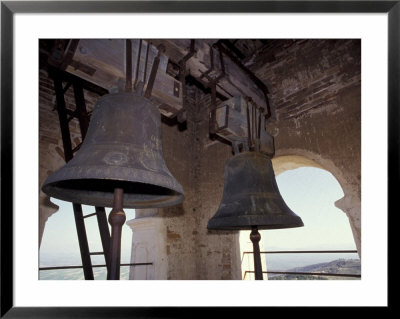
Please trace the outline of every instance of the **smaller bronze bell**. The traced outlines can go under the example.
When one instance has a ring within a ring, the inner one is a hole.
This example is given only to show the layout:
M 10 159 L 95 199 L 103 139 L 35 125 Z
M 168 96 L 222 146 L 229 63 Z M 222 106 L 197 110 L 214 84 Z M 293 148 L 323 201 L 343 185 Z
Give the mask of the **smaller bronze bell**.
M 276 181 L 271 161 L 269 157 L 258 152 L 253 152 L 245 151 L 234 156 L 227 161 L 225 168 L 223 197 L 218 210 L 214 216 L 208 222 L 207 228 L 214 230 L 251 230 L 253 226 L 258 226 L 259 229 L 274 229 L 299 227 L 304 226 L 301 218 L 294 213 L 285 203 L 279 191 Z

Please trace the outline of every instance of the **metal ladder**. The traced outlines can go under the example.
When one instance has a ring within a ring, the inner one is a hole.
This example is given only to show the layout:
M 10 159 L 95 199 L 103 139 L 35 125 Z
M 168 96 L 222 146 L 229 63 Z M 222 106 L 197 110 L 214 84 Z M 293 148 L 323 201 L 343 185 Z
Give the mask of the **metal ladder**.
M 70 136 L 69 122 L 74 118 L 78 118 L 82 141 L 84 140 L 89 125 L 90 117 L 86 109 L 86 104 L 84 96 L 84 81 L 73 75 L 55 68 L 50 68 L 49 73 L 54 83 L 54 88 L 56 96 L 56 107 L 58 114 L 63 144 L 65 161 L 68 162 L 73 158 L 73 154 L 80 148 L 81 143 L 72 150 L 71 135 Z M 110 231 L 108 227 L 106 212 L 104 207 L 95 207 L 95 212 L 87 215 L 83 215 L 82 205 L 77 203 L 73 203 L 73 208 L 76 227 L 84 275 L 85 280 L 94 280 L 93 267 L 91 259 L 91 255 L 104 255 L 107 269 L 107 279 L 109 279 L 110 260 L 108 255 L 110 244 Z M 85 219 L 96 215 L 103 249 L 103 252 L 90 252 L 85 224 Z M 65 101 L 65 93 L 72 84 L 73 87 L 76 109 L 74 110 L 67 109 Z M 104 89 L 97 87 L 95 92 L 101 95 L 108 92 Z M 68 82 L 64 88 L 63 82 Z M 94 85 L 90 83 L 90 88 Z

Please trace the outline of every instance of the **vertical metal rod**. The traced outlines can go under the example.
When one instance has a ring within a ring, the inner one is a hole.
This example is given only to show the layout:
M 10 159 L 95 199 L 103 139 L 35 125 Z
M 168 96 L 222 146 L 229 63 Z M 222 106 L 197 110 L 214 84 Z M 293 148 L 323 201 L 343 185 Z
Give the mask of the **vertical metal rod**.
M 239 142 L 237 141 L 233 141 L 232 144 L 234 155 L 238 154 L 239 152 Z
M 258 231 L 258 227 L 256 226 L 251 226 L 252 230 L 250 236 L 250 238 L 253 244 L 254 267 L 255 271 L 255 279 L 258 280 L 263 280 L 260 249 L 259 246 L 259 242 L 261 238 L 261 236 L 259 232 Z
M 191 41 L 190 50 L 181 60 L 179 63 L 180 68 L 179 73 L 179 81 L 181 82 L 182 90 L 182 110 L 186 110 L 186 98 L 187 94 L 186 85 L 186 74 L 187 76 L 186 65 L 187 61 L 194 55 L 195 51 L 195 41 L 193 38 Z M 183 121 L 182 114 L 183 113 L 179 113 L 178 116 L 178 121 Z
M 223 56 L 221 50 L 219 50 L 220 63 L 221 69 L 221 74 L 224 75 L 225 75 L 225 64 L 224 66 Z
M 250 124 L 251 126 L 250 118 L 248 102 L 247 103 L 246 111 L 247 115 L 247 125 L 248 131 L 247 129 L 248 133 L 248 145 L 249 149 L 251 149 L 252 143 L 251 131 Z
M 145 59 L 144 70 L 143 83 L 146 83 L 147 71 L 148 58 L 149 52 L 150 42 L 147 42 L 146 51 L 146 55 Z
M 209 50 L 210 58 L 210 71 L 213 71 L 214 69 L 214 54 L 212 46 L 210 46 L 210 52 Z
M 96 211 L 96 215 L 98 223 L 99 231 L 105 258 L 105 262 L 107 267 L 108 279 L 110 272 L 110 259 L 109 255 L 110 245 L 110 231 L 108 225 L 106 213 L 104 207 L 95 207 Z
M 135 80 L 134 84 L 134 88 L 136 88 L 138 81 L 140 64 L 141 52 L 142 43 L 142 39 L 140 39 L 139 42 L 138 52 L 136 68 Z M 143 79 L 143 83 L 145 82 Z
M 260 145 L 261 127 L 261 111 L 258 109 L 256 109 L 256 132 L 255 147 L 255 151 L 259 152 L 260 150 L 261 145 Z
M 157 56 L 154 58 L 152 67 L 146 89 L 144 95 L 145 98 L 150 98 L 151 96 L 151 94 L 155 80 L 156 75 L 158 70 L 160 59 L 160 54 L 161 52 L 159 51 Z
M 254 139 L 258 138 L 257 137 L 256 130 L 256 109 L 253 103 L 252 104 L 252 112 L 253 116 L 252 121 L 253 134 L 252 132 L 253 138 Z
M 125 88 L 126 92 L 131 92 L 132 90 L 132 47 L 131 40 L 127 39 L 126 42 L 126 83 Z
M 211 108 L 209 126 L 209 130 L 211 134 L 215 134 L 216 118 L 216 83 L 217 82 L 213 81 L 210 83 L 211 89 Z
M 121 248 L 121 241 L 122 227 L 126 220 L 126 216 L 124 211 L 122 207 L 123 203 L 123 188 L 115 188 L 114 193 L 114 199 L 113 208 L 109 216 L 109 222 L 111 226 L 111 239 L 109 255 L 110 259 L 110 273 L 109 280 L 120 280 L 120 270 Z
M 81 255 L 82 262 L 85 280 L 94 280 L 94 278 L 91 260 L 89 253 L 89 247 L 86 233 L 85 224 L 83 218 L 82 206 L 79 204 L 73 203 L 73 207 L 78 238 Z
M 62 83 L 61 77 L 60 79 L 58 72 L 55 72 L 54 77 L 54 87 L 56 95 L 56 105 L 58 113 L 63 145 L 64 151 L 64 156 L 66 163 L 73 158 L 72 145 L 71 146 L 70 132 L 68 124 L 64 95 Z
M 186 108 L 186 99 L 187 95 L 186 84 L 186 63 L 185 61 L 180 63 L 179 78 L 180 83 L 181 81 L 182 92 L 181 97 L 182 95 L 182 110 L 185 110 Z M 181 121 L 182 119 L 182 113 L 179 113 L 177 117 L 178 121 Z
M 85 102 L 83 87 L 79 80 L 78 80 L 73 83 L 73 87 L 76 106 L 81 134 L 82 140 L 83 141 L 86 135 L 89 124 L 89 119 L 87 114 L 86 105 L 86 100 Z

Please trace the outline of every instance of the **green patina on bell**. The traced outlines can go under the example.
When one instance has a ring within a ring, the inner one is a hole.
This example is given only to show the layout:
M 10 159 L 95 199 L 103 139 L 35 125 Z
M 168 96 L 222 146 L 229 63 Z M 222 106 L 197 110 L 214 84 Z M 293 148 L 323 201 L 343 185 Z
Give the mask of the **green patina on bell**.
M 161 132 L 161 116 L 157 107 L 148 99 L 139 94 L 133 93 L 117 93 L 103 96 L 98 101 L 94 109 L 86 137 L 75 157 L 60 169 L 50 175 L 43 185 L 42 190 L 51 197 L 71 202 L 95 206 L 112 207 L 114 188 L 122 188 L 124 192 L 124 208 L 147 208 L 171 206 L 181 203 L 185 197 L 182 187 L 172 175 L 166 165 L 162 155 Z
M 294 213 L 285 203 L 279 191 L 276 181 L 271 161 L 269 157 L 259 152 L 253 152 L 245 151 L 234 156 L 228 160 L 225 167 L 223 196 L 219 208 L 216 213 L 208 222 L 207 228 L 211 230 L 251 230 L 252 226 L 256 226 L 260 229 L 274 229 L 300 227 L 304 225 L 301 218 Z

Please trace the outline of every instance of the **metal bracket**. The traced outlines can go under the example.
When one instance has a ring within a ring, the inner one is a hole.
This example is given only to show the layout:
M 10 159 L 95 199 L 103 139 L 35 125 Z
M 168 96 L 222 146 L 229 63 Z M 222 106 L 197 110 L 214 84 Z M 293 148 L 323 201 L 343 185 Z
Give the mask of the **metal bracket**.
M 151 71 L 147 85 L 144 95 L 144 97 L 149 99 L 151 97 L 151 93 L 153 88 L 156 76 L 157 73 L 160 60 L 160 57 L 161 53 L 165 52 L 165 47 L 161 45 L 158 47 L 158 51 L 159 50 L 157 55 L 154 59 Z
M 225 105 L 225 117 L 225 122 L 223 126 L 220 126 L 216 128 L 216 133 L 217 133 L 223 130 L 224 129 L 228 128 L 229 116 L 229 105 Z M 224 107 L 224 106 L 220 106 L 222 107 L 217 107 L 217 109 L 220 108 Z
M 174 87 L 173 92 L 175 97 L 179 97 L 180 95 L 180 87 L 178 83 L 180 82 L 174 82 Z M 183 83 L 182 85 L 184 85 Z
M 179 123 L 182 123 L 186 121 L 186 109 L 185 105 L 186 101 L 186 63 L 195 53 L 195 40 L 191 40 L 190 50 L 189 51 L 178 63 L 180 67 L 179 74 L 179 78 L 181 83 L 182 89 L 182 109 L 175 113 L 173 116 L 177 116 L 176 117 Z M 179 90 L 179 84 L 178 86 L 176 82 L 174 82 L 174 95 L 178 98 L 180 93 Z
M 221 66 L 221 73 L 217 76 L 213 78 L 208 75 L 211 71 L 215 70 L 214 69 L 214 57 L 213 48 L 214 47 L 210 46 L 210 63 L 211 65 L 209 69 L 200 76 L 199 78 L 206 77 L 209 82 L 207 86 L 211 88 L 211 98 L 210 113 L 209 132 L 211 136 L 215 135 L 217 131 L 216 124 L 216 108 L 217 110 L 216 101 L 216 88 L 219 80 L 225 76 L 225 68 L 223 59 L 221 51 L 219 51 L 220 62 Z

